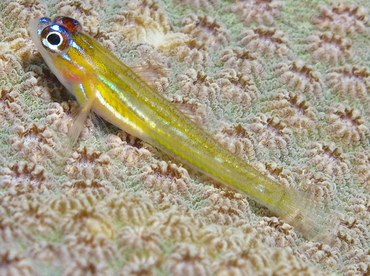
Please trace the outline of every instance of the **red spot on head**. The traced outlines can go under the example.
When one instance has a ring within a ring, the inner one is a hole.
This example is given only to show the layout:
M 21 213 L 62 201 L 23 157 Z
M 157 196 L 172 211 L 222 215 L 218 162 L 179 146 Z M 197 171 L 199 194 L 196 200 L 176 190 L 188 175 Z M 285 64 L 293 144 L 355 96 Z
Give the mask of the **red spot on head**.
M 80 23 L 76 20 L 69 17 L 59 16 L 54 18 L 54 23 L 59 25 L 65 28 L 68 32 L 72 33 L 79 32 L 82 30 L 82 27 Z

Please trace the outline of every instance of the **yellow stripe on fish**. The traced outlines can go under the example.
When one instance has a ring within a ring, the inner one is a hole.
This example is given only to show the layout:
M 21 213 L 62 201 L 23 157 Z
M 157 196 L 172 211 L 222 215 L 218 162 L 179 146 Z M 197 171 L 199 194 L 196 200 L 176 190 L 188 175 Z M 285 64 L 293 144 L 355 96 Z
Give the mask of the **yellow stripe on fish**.
M 78 100 L 85 119 L 87 113 L 91 110 L 113 124 L 130 134 L 136 136 L 180 160 L 194 169 L 201 171 L 224 185 L 242 192 L 288 222 L 308 238 L 322 239 L 327 236 L 333 223 L 329 216 L 329 212 L 303 193 L 283 186 L 267 177 L 249 165 L 246 161 L 230 152 L 182 113 L 172 104 L 151 87 L 127 66 L 111 53 L 100 45 L 96 40 L 83 32 L 80 24 L 77 20 L 67 17 L 57 17 L 52 20 L 48 18 L 35 19 L 30 22 L 30 29 L 32 38 L 47 64 L 61 82 Z

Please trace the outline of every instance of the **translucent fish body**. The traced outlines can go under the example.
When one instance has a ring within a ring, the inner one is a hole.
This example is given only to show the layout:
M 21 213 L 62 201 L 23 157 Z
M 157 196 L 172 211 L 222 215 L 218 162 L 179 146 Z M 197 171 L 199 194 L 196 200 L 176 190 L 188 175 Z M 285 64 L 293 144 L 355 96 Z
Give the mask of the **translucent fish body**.
M 86 110 L 91 110 L 123 130 L 147 142 L 180 160 L 192 168 L 202 172 L 228 187 L 238 190 L 267 208 L 288 222 L 308 238 L 320 238 L 330 224 L 328 220 L 327 212 L 318 206 L 314 200 L 310 199 L 303 193 L 283 186 L 267 177 L 255 169 L 241 158 L 233 154 L 222 146 L 138 76 L 127 66 L 102 46 L 93 38 L 82 32 L 79 22 L 67 17 L 57 17 L 52 20 L 48 18 L 43 18 L 31 21 L 30 29 L 32 38 L 47 64 L 61 82 L 76 98 L 81 106 Z

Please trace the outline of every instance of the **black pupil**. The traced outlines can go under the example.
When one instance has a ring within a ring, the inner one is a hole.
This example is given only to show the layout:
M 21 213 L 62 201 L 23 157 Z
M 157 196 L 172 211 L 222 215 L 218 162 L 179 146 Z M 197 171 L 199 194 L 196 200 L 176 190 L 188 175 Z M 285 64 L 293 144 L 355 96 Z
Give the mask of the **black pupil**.
M 53 33 L 49 35 L 48 34 L 47 40 L 50 44 L 56 46 L 60 44 L 61 40 L 60 36 L 57 34 Z

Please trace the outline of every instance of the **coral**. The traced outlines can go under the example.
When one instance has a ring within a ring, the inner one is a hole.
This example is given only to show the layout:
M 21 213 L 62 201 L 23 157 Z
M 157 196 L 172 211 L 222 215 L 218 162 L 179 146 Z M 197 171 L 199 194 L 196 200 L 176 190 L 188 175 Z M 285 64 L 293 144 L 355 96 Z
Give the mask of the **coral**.
M 245 32 L 241 34 L 241 43 L 250 50 L 260 52 L 268 57 L 272 57 L 273 55 L 284 56 L 288 56 L 290 53 L 289 45 L 289 41 L 283 32 L 274 28 L 258 27 L 259 28 L 254 28 Z
M 23 256 L 14 250 L 2 248 L 0 250 L 0 274 L 3 275 L 33 275 L 34 272 L 31 265 L 25 256 Z
M 209 61 L 209 55 L 208 57 L 206 50 L 205 52 L 206 47 L 204 43 L 196 41 L 197 40 L 193 39 L 189 41 L 188 40 L 185 44 L 179 45 L 177 46 L 174 51 L 174 55 L 177 56 L 178 60 L 185 63 L 190 65 L 190 68 L 198 69 L 200 70 L 205 63 L 206 65 Z
M 203 208 L 202 212 L 212 221 L 217 224 L 224 225 L 231 224 L 240 220 L 241 219 L 245 219 L 251 216 L 251 213 L 249 205 L 241 195 L 230 191 L 219 191 L 212 188 L 208 188 L 205 192 L 207 199 L 211 203 L 209 207 Z
M 168 273 L 175 275 L 211 275 L 210 264 L 206 257 L 206 254 L 202 248 L 198 248 L 194 245 L 184 244 L 178 244 L 172 251 L 169 257 L 164 264 L 164 270 Z
M 25 116 L 24 111 L 27 111 L 27 107 L 22 104 L 23 101 L 22 101 L 21 97 L 17 91 L 10 87 L 1 87 L 0 94 L 0 126 L 5 124 L 7 123 L 19 121 L 19 117 L 23 117 Z
M 308 192 L 308 194 L 313 195 L 320 202 L 324 202 L 328 200 L 336 195 L 336 183 L 329 178 L 328 176 L 323 173 L 319 172 L 311 172 L 306 175 L 302 181 L 303 183 L 301 186 L 302 189 Z
M 7 45 L 9 44 L 5 44 L 4 47 L 1 47 L 0 63 L 1 67 L 0 72 L 0 79 L 3 85 L 9 82 L 9 84 L 13 85 L 18 82 L 20 81 L 22 73 L 23 74 L 24 73 L 22 65 L 19 57 L 13 53 L 11 53 L 13 49 L 12 49 Z
M 329 108 L 327 116 L 327 120 L 329 124 L 327 130 L 332 133 L 332 135 L 342 143 L 346 145 L 353 145 L 366 144 L 368 143 L 369 129 L 366 125 L 361 113 L 359 110 L 340 104 L 334 106 Z
M 274 24 L 274 19 L 281 16 L 280 10 L 283 8 L 283 4 L 281 1 L 273 0 L 259 0 L 247 1 L 239 0 L 231 6 L 230 10 L 238 13 L 240 19 L 247 25 L 251 24 L 252 22 L 256 22 L 259 24 L 263 24 L 270 25 Z
M 286 127 L 286 126 L 281 120 L 276 117 L 272 117 L 268 115 L 264 114 L 258 114 L 253 120 L 249 128 L 256 134 L 254 134 L 258 144 L 279 155 L 286 155 L 288 154 L 292 138 L 292 133 L 290 129 Z
M 46 122 L 54 129 L 60 133 L 67 134 L 72 124 L 71 120 L 68 120 L 68 115 L 66 114 L 72 112 L 78 108 L 78 107 L 77 103 L 71 104 L 65 102 L 61 104 L 57 103 L 51 103 L 48 108 L 46 118 Z M 83 130 L 82 133 L 83 135 Z
M 175 164 L 169 163 L 163 161 L 153 165 L 149 168 L 145 169 L 145 176 L 144 183 L 148 188 L 152 188 L 167 193 L 171 193 L 175 194 L 180 193 L 184 195 L 188 194 L 190 195 L 192 191 L 190 183 L 190 179 L 187 171 L 183 168 L 179 167 Z
M 352 44 L 350 38 L 343 38 L 330 32 L 327 32 L 319 35 L 313 35 L 307 38 L 308 45 L 307 49 L 312 52 L 312 59 L 315 61 L 323 61 L 332 65 L 344 64 L 347 60 L 351 60 L 353 54 L 352 51 Z
M 206 10 L 213 7 L 215 4 L 216 6 L 220 4 L 219 2 L 221 1 L 217 0 L 194 0 L 196 1 L 188 0 L 174 0 L 173 2 L 180 5 L 184 5 L 185 7 L 189 7 L 188 6 L 194 9 L 194 10 L 198 10 L 201 8 L 202 8 Z
M 264 166 L 260 165 L 260 170 L 269 172 L 268 174 L 273 177 L 273 178 L 278 180 L 278 182 L 288 187 L 294 187 L 294 184 L 295 180 L 292 173 L 288 170 L 280 167 L 276 164 L 272 162 L 267 162 Z
M 150 47 L 138 46 L 136 50 L 139 57 L 144 61 L 134 66 L 136 67 L 131 67 L 134 71 L 136 73 L 153 88 L 160 92 L 162 92 L 168 89 L 169 83 L 167 66 L 163 57 L 163 56 L 154 51 Z
M 47 129 L 46 126 L 38 125 L 34 124 L 28 125 L 19 125 L 16 130 L 17 135 L 10 139 L 10 143 L 12 148 L 17 154 L 21 156 L 23 155 L 28 157 L 32 162 L 42 164 L 46 162 L 45 157 L 52 158 L 56 158 L 56 154 L 55 150 L 57 146 L 56 145 L 55 138 L 52 132 Z
M 327 263 L 330 267 L 334 267 L 332 268 L 338 267 L 340 260 L 341 262 L 338 252 L 334 252 L 329 246 L 321 244 L 305 244 L 301 249 L 308 257 L 318 262 L 323 262 Z
M 290 126 L 293 130 L 303 134 L 307 132 L 313 130 L 318 120 L 317 115 L 317 110 L 302 96 L 298 94 L 284 90 L 280 90 L 272 95 L 272 99 L 268 101 L 267 109 L 278 116 L 286 125 Z
M 243 230 L 244 230 L 251 225 L 245 220 L 242 220 L 239 228 L 229 227 L 225 227 L 218 225 L 214 225 L 201 228 L 197 234 L 197 238 L 200 243 L 203 244 L 208 251 L 211 257 L 218 256 L 226 254 L 231 252 L 235 254 L 244 247 L 249 246 L 248 242 L 248 238 L 243 234 Z
M 142 275 L 153 276 L 158 275 L 157 270 L 159 266 L 160 268 L 161 263 L 160 259 L 158 257 L 154 256 L 134 256 L 123 266 L 121 272 L 120 270 L 120 275 L 125 276 L 132 276 L 130 275 L 137 276 Z
M 90 0 L 82 2 L 75 0 L 62 0 L 57 2 L 54 8 L 61 15 L 67 15 L 71 17 L 78 18 L 84 27 L 84 29 L 89 31 L 90 34 L 94 35 L 98 35 L 100 31 L 99 30 L 99 21 L 100 19 L 97 10 L 102 7 L 103 1 L 98 1 Z M 85 22 L 89 22 L 89 24 L 84 24 Z
M 106 263 L 117 259 L 118 255 L 116 244 L 109 239 L 103 235 L 93 235 L 87 234 L 82 232 L 75 235 L 70 235 L 66 237 L 64 243 L 69 251 L 74 250 L 73 254 L 82 255 L 88 257 L 93 260 L 97 260 L 100 264 L 100 266 L 107 267 Z
M 355 222 L 351 224 L 351 228 L 356 228 L 360 229 L 362 233 L 356 232 L 358 240 L 361 236 L 363 238 L 362 241 L 363 243 L 365 240 L 367 229 L 357 222 L 359 218 L 360 219 L 364 220 L 367 225 L 370 223 L 370 215 L 369 211 L 370 207 L 370 198 L 368 194 L 360 194 L 362 195 L 358 195 L 354 198 L 353 199 L 351 203 L 351 208 L 358 219 L 355 218 Z
M 215 275 L 244 275 L 249 276 L 254 275 L 253 270 L 251 264 L 247 258 L 243 258 L 238 255 L 242 255 L 242 253 L 237 255 L 231 252 L 230 253 L 222 255 L 217 267 L 216 267 L 214 276 Z
M 260 93 L 253 80 L 253 79 L 244 73 L 239 73 L 232 69 L 227 69 L 223 71 L 216 75 L 216 82 L 220 88 L 223 100 L 227 102 L 233 102 L 236 104 L 240 105 L 244 108 L 248 108 L 259 99 Z
M 180 95 L 175 95 L 171 100 L 171 102 L 175 104 L 178 109 L 179 109 L 192 120 L 197 123 L 202 124 L 206 122 L 207 113 L 203 105 L 198 102 L 197 100 L 191 99 L 188 98 Z
M 231 68 L 236 70 L 239 72 L 243 72 L 244 75 L 248 74 L 261 75 L 263 72 L 263 67 L 260 61 L 258 55 L 254 51 L 250 51 L 240 47 L 233 48 L 228 48 L 220 52 L 220 61 L 224 63 L 223 66 L 226 68 Z
M 216 139 L 228 149 L 232 152 L 240 156 L 245 156 L 252 160 L 255 156 L 255 148 L 256 141 L 254 137 L 253 138 L 253 133 L 247 131 L 241 124 L 237 124 L 223 129 L 220 133 L 216 134 Z
M 158 214 L 149 221 L 149 226 L 156 228 L 162 238 L 169 239 L 180 242 L 191 241 L 195 235 L 197 230 L 201 227 L 200 223 L 191 216 L 183 214 L 174 208 L 173 209 L 163 213 L 164 214 Z
M 22 225 L 15 221 L 13 217 L 8 215 L 11 214 L 18 215 L 18 219 L 20 216 L 22 219 L 22 212 L 17 212 L 19 208 L 18 208 L 17 204 L 14 204 L 14 200 L 12 196 L 5 196 L 3 194 L 1 199 L 3 204 L 7 204 L 0 208 L 1 217 L 0 218 L 0 239 L 1 243 L 5 245 L 6 243 L 11 244 L 14 240 L 18 240 L 25 239 L 29 241 L 34 240 L 24 225 Z
M 213 98 L 218 96 L 218 93 L 216 93 L 217 85 L 211 77 L 202 70 L 191 69 L 181 74 L 178 78 L 179 82 L 178 85 L 182 92 L 186 97 L 194 98 L 195 96 L 201 104 L 206 104 L 210 102 Z
M 344 36 L 347 34 L 354 34 L 357 32 L 364 33 L 368 31 L 368 27 L 369 21 L 368 17 L 367 12 L 364 8 L 360 6 L 355 4 L 339 3 L 334 3 L 329 6 L 325 6 L 321 7 L 321 12 L 319 16 L 313 17 L 313 23 L 321 30 L 328 29 L 339 34 L 339 35 Z
M 150 0 L 142 0 L 138 1 L 133 1 L 128 5 L 128 9 L 119 14 L 114 17 L 112 28 L 115 32 L 122 33 L 130 41 L 144 41 L 149 45 L 168 50 L 186 42 L 189 38 L 185 34 L 172 32 L 170 28 L 169 20 L 165 12 L 154 2 Z
M 2 14 L 6 19 L 10 21 L 12 29 L 17 26 L 22 26 L 22 28 L 28 25 L 30 19 L 35 18 L 41 17 L 45 14 L 46 10 L 45 5 L 38 0 L 25 1 L 23 0 L 14 0 L 16 1 L 5 0 L 6 4 L 4 9 L 2 10 Z
M 3 168 L 0 171 L 1 180 L 0 187 L 6 187 L 10 189 L 16 189 L 14 188 L 25 189 L 29 188 L 33 189 L 37 187 L 40 190 L 48 188 L 52 188 L 53 186 L 43 167 L 34 163 L 28 163 L 24 161 L 21 161 Z
M 111 158 L 116 158 L 125 164 L 125 166 L 129 168 L 136 167 L 140 167 L 140 163 L 147 160 L 151 157 L 151 153 L 144 146 L 142 141 L 136 138 L 125 133 L 121 133 L 118 135 L 109 135 L 106 139 L 106 143 L 109 149 L 108 154 Z
M 307 65 L 300 61 L 294 61 L 292 62 L 279 64 L 276 68 L 277 73 L 280 75 L 280 78 L 283 83 L 288 85 L 289 87 L 297 90 L 301 93 L 304 92 L 315 95 L 318 95 L 322 93 L 323 89 L 322 79 L 319 73 L 314 70 L 311 66 Z
M 147 197 L 137 194 L 137 195 L 120 193 L 121 194 L 114 194 L 107 199 L 104 205 L 107 209 L 108 214 L 110 218 L 127 223 L 131 223 L 135 225 L 145 225 L 150 217 L 154 216 L 155 211 L 153 202 L 149 201 Z
M 94 275 L 92 274 L 107 276 L 112 274 L 113 272 L 112 271 L 106 263 L 98 262 L 92 259 L 82 258 L 74 258 L 70 263 L 69 261 L 68 266 L 66 265 L 63 269 L 63 275 Z
M 306 155 L 309 159 L 308 162 L 317 168 L 317 170 L 324 173 L 332 179 L 336 179 L 339 183 L 339 180 L 343 181 L 345 179 L 349 178 L 350 166 L 341 149 L 334 144 L 336 143 L 330 143 L 314 142 L 309 145 L 307 150 Z
M 84 147 L 80 150 L 78 150 L 72 154 L 72 157 L 68 160 L 66 168 L 66 173 L 71 176 L 78 177 L 82 177 L 86 178 L 90 180 L 94 179 L 99 178 L 101 179 L 105 177 L 109 177 L 111 168 L 111 162 L 109 156 L 101 153 L 90 150 L 86 147 Z
M 355 261 L 356 259 L 356 264 L 352 265 L 348 265 L 343 271 L 343 275 L 366 275 L 370 273 L 370 267 L 369 262 L 370 264 L 370 258 L 368 254 L 364 254 L 357 252 L 353 252 L 352 256 L 351 256 Z
M 356 174 L 355 176 L 359 183 L 363 185 L 368 190 L 370 190 L 370 153 L 369 151 L 365 151 L 363 152 L 355 152 L 353 156 L 354 162 L 355 163 L 354 167 L 354 171 Z
M 118 233 L 118 241 L 120 246 L 127 248 L 127 250 L 135 251 L 143 251 L 160 252 L 164 242 L 162 238 L 158 232 L 152 230 L 145 227 L 126 226 L 122 228 L 121 233 Z
M 367 67 L 353 66 L 347 66 L 342 67 L 334 68 L 331 72 L 327 74 L 326 78 L 328 83 L 334 92 L 338 93 L 344 98 L 349 98 L 353 101 L 359 100 L 363 101 L 367 101 L 370 94 L 370 72 Z
M 208 16 L 199 16 L 192 14 L 182 19 L 181 24 L 185 26 L 182 28 L 182 32 L 188 35 L 197 41 L 203 42 L 206 45 L 210 47 L 214 47 L 225 44 L 229 41 L 229 35 L 226 29 L 223 28 L 221 24 L 214 19 Z

